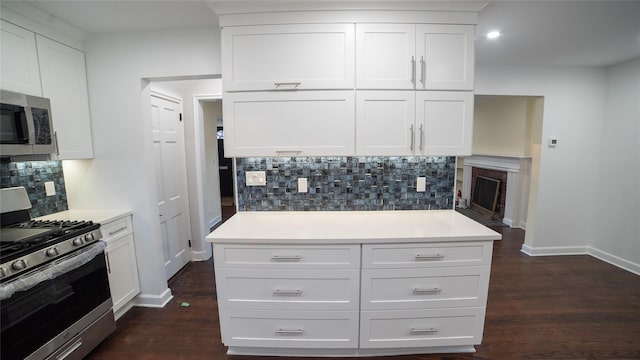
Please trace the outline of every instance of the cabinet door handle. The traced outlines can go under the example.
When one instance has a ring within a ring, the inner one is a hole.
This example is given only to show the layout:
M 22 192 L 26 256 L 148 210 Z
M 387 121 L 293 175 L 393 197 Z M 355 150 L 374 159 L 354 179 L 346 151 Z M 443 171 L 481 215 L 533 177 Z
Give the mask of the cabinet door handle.
M 293 290 L 284 290 L 276 289 L 273 291 L 273 295 L 280 296 L 297 296 L 302 295 L 303 291 L 304 290 L 299 289 Z
M 433 334 L 437 333 L 437 329 L 436 329 L 432 327 L 430 328 L 419 329 L 415 328 L 411 328 L 409 332 L 411 336 L 412 335 L 416 335 Z
M 425 261 L 442 260 L 444 257 L 444 255 L 437 253 L 439 254 L 431 255 L 421 255 L 419 254 L 415 255 L 415 261 Z
M 425 288 L 427 289 L 414 288 L 412 291 L 413 295 L 428 295 L 439 294 L 442 290 L 443 289 L 437 288 Z
M 302 151 L 300 150 L 276 150 L 275 152 L 277 156 L 298 156 L 302 154 Z
M 420 61 L 421 65 L 421 78 L 420 80 L 423 86 L 423 89 L 426 88 L 426 61 L 424 57 L 425 56 L 422 56 Z
M 127 226 L 123 226 L 125 227 L 122 227 L 116 230 L 112 231 L 109 232 L 110 237 L 111 236 L 127 229 Z M 161 214 L 160 216 L 162 216 Z
M 271 257 L 272 261 L 301 261 L 302 257 L 303 256 L 297 255 L 287 256 L 275 255 Z
M 423 140 L 424 134 L 423 127 L 422 123 L 419 127 L 420 138 L 419 145 L 419 151 L 422 152 L 423 150 Z
M 410 150 L 413 151 L 414 151 L 415 141 L 414 129 L 414 125 L 411 125 L 410 128 Z
M 274 85 L 276 90 L 294 90 L 298 88 L 301 84 L 301 82 L 275 82 Z M 281 88 L 283 87 L 294 87 L 292 88 Z
M 412 70 L 411 77 L 411 81 L 414 85 L 416 81 L 416 63 L 415 58 L 413 55 L 411 58 L 411 72 Z
M 280 335 L 301 335 L 305 332 L 304 331 L 303 329 L 277 329 L 276 331 L 275 329 L 275 334 Z

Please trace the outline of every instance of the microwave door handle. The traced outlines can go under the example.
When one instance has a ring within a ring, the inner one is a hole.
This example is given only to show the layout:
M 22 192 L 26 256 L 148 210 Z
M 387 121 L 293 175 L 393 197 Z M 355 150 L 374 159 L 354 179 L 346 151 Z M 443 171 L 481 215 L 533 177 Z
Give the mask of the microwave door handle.
M 26 118 L 28 133 L 29 139 L 28 144 L 31 145 L 35 145 L 36 141 L 34 119 L 33 120 L 33 115 L 31 109 L 31 107 L 27 106 L 26 105 L 24 109 L 25 111 Z
M 29 123 L 30 123 L 27 118 L 26 113 L 25 111 L 20 111 L 22 112 L 16 113 L 15 118 L 16 127 L 19 128 L 20 133 L 22 137 L 18 141 L 26 141 L 28 142 L 31 137 L 30 136 L 30 128 Z

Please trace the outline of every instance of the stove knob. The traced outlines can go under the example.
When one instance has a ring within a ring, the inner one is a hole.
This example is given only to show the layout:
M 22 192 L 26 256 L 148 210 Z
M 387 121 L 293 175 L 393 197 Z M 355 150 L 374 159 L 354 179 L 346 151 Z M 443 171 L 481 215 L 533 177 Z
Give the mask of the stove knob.
M 92 233 L 88 233 L 90 234 L 85 235 L 85 241 L 87 241 L 87 242 L 95 240 L 94 234 Z
M 27 266 L 26 261 L 21 259 L 12 263 L 11 267 L 15 270 L 22 270 L 26 268 Z
M 59 253 L 58 248 L 54 247 L 46 250 L 46 256 L 49 257 L 54 257 L 60 254 Z
M 4 268 L 0 268 L 0 278 L 4 278 L 7 275 L 5 270 Z
M 79 238 L 75 238 L 72 243 L 73 243 L 74 246 L 81 246 L 84 242 L 82 237 L 77 237 Z

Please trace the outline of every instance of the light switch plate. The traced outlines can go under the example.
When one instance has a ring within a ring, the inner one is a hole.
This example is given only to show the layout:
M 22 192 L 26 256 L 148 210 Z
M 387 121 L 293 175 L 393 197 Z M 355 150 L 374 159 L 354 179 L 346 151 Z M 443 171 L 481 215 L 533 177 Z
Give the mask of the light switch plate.
M 426 190 L 426 177 L 418 177 L 417 180 L 416 187 L 416 191 L 419 192 L 425 192 Z
M 308 182 L 307 178 L 299 178 L 297 179 L 298 183 L 298 192 L 301 193 L 307 193 L 308 191 Z
M 556 147 L 558 143 L 558 139 L 554 137 L 550 137 L 548 141 L 548 146 L 551 148 Z
M 46 196 L 53 196 L 56 194 L 54 182 L 52 181 L 47 181 L 49 182 L 45 182 L 44 186 L 45 188 L 45 192 Z
M 266 184 L 266 175 L 265 171 L 247 171 L 246 174 L 246 186 L 265 186 Z

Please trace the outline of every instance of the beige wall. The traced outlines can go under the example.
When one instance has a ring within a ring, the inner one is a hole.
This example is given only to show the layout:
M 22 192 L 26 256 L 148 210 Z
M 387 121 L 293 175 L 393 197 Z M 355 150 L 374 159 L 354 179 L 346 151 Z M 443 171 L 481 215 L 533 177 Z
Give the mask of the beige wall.
M 477 96 L 474 113 L 473 154 L 490 155 L 519 156 L 530 156 L 532 151 L 532 134 L 534 130 L 533 120 L 534 116 L 535 104 L 532 98 L 519 96 Z

